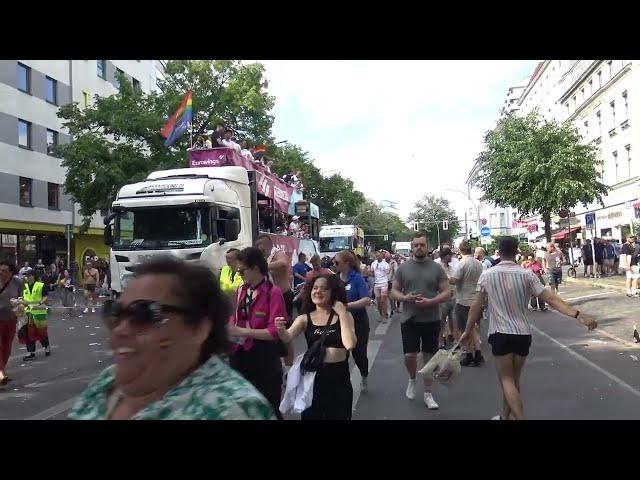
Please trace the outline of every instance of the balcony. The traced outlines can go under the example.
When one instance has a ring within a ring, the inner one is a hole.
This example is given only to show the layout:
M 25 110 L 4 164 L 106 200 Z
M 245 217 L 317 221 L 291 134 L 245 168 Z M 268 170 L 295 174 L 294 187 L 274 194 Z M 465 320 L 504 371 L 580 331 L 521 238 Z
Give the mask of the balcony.
M 617 131 L 616 133 L 616 129 L 615 127 L 610 130 L 609 131 L 608 133 L 610 138 L 614 137 L 615 135 L 616 137 Z
M 625 119 L 620 125 L 621 129 L 624 131 L 628 128 L 630 127 L 629 119 Z
M 602 140 L 600 134 L 598 137 L 593 140 L 594 144 L 598 145 L 602 143 Z

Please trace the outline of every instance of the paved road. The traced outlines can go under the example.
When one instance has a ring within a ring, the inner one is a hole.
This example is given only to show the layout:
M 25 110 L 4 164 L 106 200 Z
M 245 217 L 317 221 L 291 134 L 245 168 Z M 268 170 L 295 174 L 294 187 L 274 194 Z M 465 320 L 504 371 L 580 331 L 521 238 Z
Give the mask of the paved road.
M 522 384 L 527 419 L 640 419 L 640 360 L 640 345 L 634 344 L 629 330 L 640 303 L 640 299 L 628 299 L 621 293 L 575 285 L 566 285 L 561 290 L 561 295 L 582 310 L 594 314 L 602 328 L 590 332 L 573 320 L 552 312 L 531 312 L 534 319 L 533 347 L 526 366 Z M 24 363 L 21 359 L 26 352 L 16 342 L 8 370 L 13 379 L 6 387 L 0 387 L 0 419 L 65 419 L 73 400 L 96 374 L 112 361 L 99 314 L 89 314 L 75 319 L 57 311 L 51 314 L 49 326 L 53 354 L 47 359 L 39 349 L 36 362 Z M 437 411 L 428 411 L 422 401 L 422 384 L 417 382 L 415 401 L 408 401 L 405 396 L 407 378 L 402 359 L 399 321 L 395 319 L 385 324 L 380 324 L 376 313 L 370 308 L 371 333 L 369 351 L 371 369 L 368 392 L 361 395 L 359 391 L 360 375 L 352 361 L 352 379 L 354 386 L 354 419 L 487 419 L 498 413 L 502 401 L 490 350 L 485 342 L 483 349 L 487 363 L 480 368 L 467 367 L 452 386 L 436 388 L 435 397 L 441 408 Z M 296 343 L 296 352 L 304 351 L 304 341 L 300 337 Z

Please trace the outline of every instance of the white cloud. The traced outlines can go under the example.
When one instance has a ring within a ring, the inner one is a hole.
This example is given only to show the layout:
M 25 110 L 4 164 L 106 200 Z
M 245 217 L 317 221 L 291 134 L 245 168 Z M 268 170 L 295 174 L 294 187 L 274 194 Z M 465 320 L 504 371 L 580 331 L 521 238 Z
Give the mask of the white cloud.
M 278 138 L 285 138 L 309 151 L 323 170 L 337 170 L 354 181 L 355 186 L 371 199 L 397 201 L 400 214 L 406 216 L 419 196 L 426 193 L 442 193 L 446 187 L 465 189 L 465 181 L 474 159 L 481 149 L 483 135 L 495 122 L 508 88 L 521 82 L 524 73 L 531 73 L 536 62 L 473 61 L 263 61 L 269 81 L 269 92 L 276 96 L 274 132 Z M 339 127 L 346 136 L 338 141 L 328 137 L 322 132 Z M 464 209 L 466 201 L 462 195 L 448 192 L 447 197 Z M 301 130 L 319 133 L 298 141 Z

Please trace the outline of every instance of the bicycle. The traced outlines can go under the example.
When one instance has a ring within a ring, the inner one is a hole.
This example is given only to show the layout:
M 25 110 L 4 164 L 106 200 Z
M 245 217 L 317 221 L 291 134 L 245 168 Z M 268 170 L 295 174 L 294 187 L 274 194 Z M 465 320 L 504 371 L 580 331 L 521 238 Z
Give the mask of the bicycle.
M 578 260 L 574 260 L 574 261 L 573 265 L 570 266 L 567 272 L 567 275 L 571 278 L 576 278 L 578 268 L 580 264 Z

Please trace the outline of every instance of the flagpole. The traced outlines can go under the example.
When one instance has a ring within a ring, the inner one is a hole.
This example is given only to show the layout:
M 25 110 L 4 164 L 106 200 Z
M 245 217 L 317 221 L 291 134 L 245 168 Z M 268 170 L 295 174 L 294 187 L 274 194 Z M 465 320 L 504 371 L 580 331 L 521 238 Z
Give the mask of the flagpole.
M 190 148 L 193 148 L 193 139 L 192 141 L 193 133 L 193 124 L 194 123 L 190 122 Z

